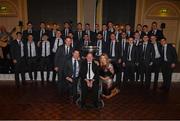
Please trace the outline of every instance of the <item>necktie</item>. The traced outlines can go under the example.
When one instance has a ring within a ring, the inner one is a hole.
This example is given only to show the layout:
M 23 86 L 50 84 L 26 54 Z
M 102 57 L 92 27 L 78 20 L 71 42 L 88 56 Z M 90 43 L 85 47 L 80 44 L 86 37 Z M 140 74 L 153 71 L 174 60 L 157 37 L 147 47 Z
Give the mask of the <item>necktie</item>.
M 69 47 L 66 47 L 66 55 L 70 54 L 69 53 Z
M 44 47 L 45 53 L 45 58 L 47 56 L 46 53 L 46 41 L 45 43 L 45 49 Z
M 41 30 L 40 36 L 40 40 L 41 38 L 42 40 L 43 30 Z
M 147 44 L 144 44 L 143 51 L 143 56 L 145 60 L 146 57 L 146 48 Z
M 113 41 L 111 44 L 111 56 L 114 57 L 115 55 L 115 49 L 114 51 L 115 47 L 114 49 L 115 43 Z
M 18 43 L 21 48 L 21 41 L 18 42 Z
M 113 46 L 113 42 L 111 42 L 110 49 L 110 54 L 112 57 Z
M 131 51 L 130 53 L 131 45 L 129 45 L 128 50 L 128 60 L 130 60 L 130 59 L 131 54 L 130 56 Z
M 58 38 L 57 45 L 57 49 L 59 46 L 59 42 L 60 40 Z
M 32 51 L 31 47 L 31 43 L 29 43 L 30 48 L 30 57 L 32 57 L 32 52 L 31 51 Z
M 91 74 L 90 70 L 91 64 L 92 63 L 89 63 L 88 66 L 88 77 L 90 80 Z
M 103 37 L 106 42 L 106 31 L 102 32 L 104 33 L 103 36 Z
M 163 45 L 162 47 L 162 55 L 164 61 L 165 59 L 165 50 Z
M 80 32 L 78 32 L 78 40 L 80 40 Z
M 74 60 L 73 71 L 73 76 L 75 79 L 76 75 L 76 72 L 77 60 Z
M 100 51 L 101 48 L 100 47 L 100 42 L 99 40 L 97 44 L 98 50 L 97 54 L 99 57 Z

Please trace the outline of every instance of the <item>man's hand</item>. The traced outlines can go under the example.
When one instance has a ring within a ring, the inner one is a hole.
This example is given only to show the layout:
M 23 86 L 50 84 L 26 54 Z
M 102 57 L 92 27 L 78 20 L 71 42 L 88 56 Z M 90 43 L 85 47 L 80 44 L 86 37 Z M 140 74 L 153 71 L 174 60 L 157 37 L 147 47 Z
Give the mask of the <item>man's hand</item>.
M 152 66 L 153 64 L 153 62 L 149 62 L 151 63 L 148 65 Z
M 13 63 L 16 64 L 17 62 L 17 60 L 13 59 Z
M 73 82 L 72 78 L 68 77 L 66 77 L 66 81 L 67 80 L 71 82 Z
M 125 67 L 127 65 L 123 62 L 122 66 Z
M 171 68 L 175 68 L 177 66 L 174 64 L 175 63 L 171 64 Z
M 59 69 L 60 68 L 56 67 L 53 69 L 57 72 Z
M 118 63 L 121 63 L 123 61 L 120 59 L 118 59 Z

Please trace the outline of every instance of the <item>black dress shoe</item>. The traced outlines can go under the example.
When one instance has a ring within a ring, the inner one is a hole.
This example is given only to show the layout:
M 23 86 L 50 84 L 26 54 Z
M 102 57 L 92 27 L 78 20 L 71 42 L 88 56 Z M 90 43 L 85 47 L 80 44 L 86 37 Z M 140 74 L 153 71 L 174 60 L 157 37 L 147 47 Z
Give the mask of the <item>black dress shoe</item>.
M 84 104 L 83 106 L 82 104 L 80 105 L 81 109 L 87 109 L 87 106 Z
M 94 103 L 94 108 L 98 108 L 97 109 L 99 108 L 99 104 L 98 103 Z

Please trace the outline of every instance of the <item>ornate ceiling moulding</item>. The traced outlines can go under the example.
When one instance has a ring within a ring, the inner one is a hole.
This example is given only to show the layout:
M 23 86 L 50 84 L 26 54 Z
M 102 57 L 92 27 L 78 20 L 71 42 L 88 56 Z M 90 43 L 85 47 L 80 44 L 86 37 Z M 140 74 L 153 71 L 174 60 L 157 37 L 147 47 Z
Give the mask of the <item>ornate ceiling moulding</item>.
M 145 14 L 146 19 L 155 18 L 163 18 L 161 19 L 166 18 L 176 19 L 180 18 L 180 13 L 179 15 L 177 6 L 172 3 L 168 2 L 161 2 L 153 4 L 151 7 L 149 7 Z
M 0 0 L 0 16 L 3 17 L 1 16 L 6 17 L 10 17 L 17 16 L 17 10 L 16 5 L 13 5 L 15 4 L 8 0 Z

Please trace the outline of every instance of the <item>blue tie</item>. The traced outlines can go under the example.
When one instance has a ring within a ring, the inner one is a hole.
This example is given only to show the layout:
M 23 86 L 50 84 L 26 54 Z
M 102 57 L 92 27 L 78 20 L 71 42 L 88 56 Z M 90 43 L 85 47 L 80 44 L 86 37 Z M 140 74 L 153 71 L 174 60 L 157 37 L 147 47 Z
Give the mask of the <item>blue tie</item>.
M 74 60 L 73 69 L 73 78 L 76 78 L 76 72 L 77 62 L 78 61 Z

